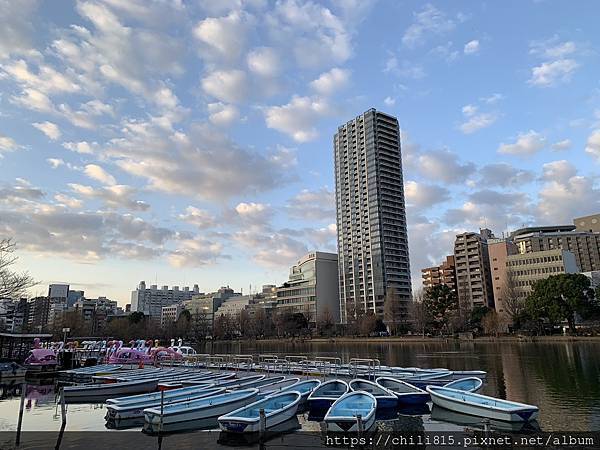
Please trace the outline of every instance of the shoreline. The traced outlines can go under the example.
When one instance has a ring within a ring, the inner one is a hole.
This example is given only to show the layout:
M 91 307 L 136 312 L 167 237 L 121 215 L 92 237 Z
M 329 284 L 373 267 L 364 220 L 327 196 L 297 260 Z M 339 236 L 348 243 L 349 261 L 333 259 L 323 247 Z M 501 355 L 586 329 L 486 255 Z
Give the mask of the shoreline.
M 360 343 L 371 344 L 394 343 L 449 343 L 453 342 L 462 343 L 493 343 L 504 342 L 511 343 L 568 342 L 600 342 L 600 336 L 570 336 L 559 335 L 555 336 L 505 336 L 493 337 L 489 336 L 477 337 L 471 339 L 447 337 L 419 337 L 415 336 L 403 337 L 345 337 L 323 338 L 311 338 L 307 339 L 297 338 L 281 338 L 230 340 L 216 340 L 211 342 L 220 344 L 225 343 L 238 343 L 247 342 L 271 344 L 275 344 L 284 342 L 289 343 L 308 344 L 312 343 L 321 344 L 327 343 L 331 344 L 342 343 Z

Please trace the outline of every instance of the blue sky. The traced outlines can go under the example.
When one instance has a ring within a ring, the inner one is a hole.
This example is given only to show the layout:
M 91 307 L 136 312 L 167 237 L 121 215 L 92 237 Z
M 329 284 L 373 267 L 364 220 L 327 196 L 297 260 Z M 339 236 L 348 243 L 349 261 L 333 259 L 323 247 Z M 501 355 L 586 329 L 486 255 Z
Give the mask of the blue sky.
M 338 125 L 372 107 L 396 115 L 401 122 L 411 265 L 416 288 L 421 268 L 437 262 L 451 250 L 454 234 L 487 225 L 498 234 L 525 224 L 570 223 L 574 216 L 600 212 L 600 79 L 598 18 L 600 5 L 592 1 L 574 3 L 567 1 L 445 2 L 332 0 L 320 2 L 241 0 L 212 2 L 111 0 L 43 2 L 0 0 L 0 235 L 14 236 L 19 245 L 20 265 L 41 282 L 33 293 L 44 291 L 48 282 L 67 281 L 90 296 L 105 295 L 125 303 L 139 280 L 179 286 L 197 284 L 206 292 L 227 284 L 248 293 L 249 286 L 284 282 L 290 265 L 310 249 L 335 251 L 332 139 Z

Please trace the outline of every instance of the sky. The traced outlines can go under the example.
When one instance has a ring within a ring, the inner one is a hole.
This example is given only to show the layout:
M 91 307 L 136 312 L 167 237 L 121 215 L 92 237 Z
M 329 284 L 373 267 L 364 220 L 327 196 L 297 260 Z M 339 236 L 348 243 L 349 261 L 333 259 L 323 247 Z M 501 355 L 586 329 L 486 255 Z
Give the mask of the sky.
M 488 226 L 498 235 L 525 225 L 571 223 L 574 217 L 600 212 L 600 32 L 597 25 L 600 3 L 593 1 L 532 0 L 431 2 L 384 0 L 274 1 L 92 0 L 70 1 L 0 0 L 0 236 L 12 236 L 18 244 L 19 270 L 28 270 L 39 283 L 31 294 L 46 292 L 48 282 L 67 282 L 90 297 L 104 295 L 125 304 L 138 282 L 185 286 L 197 283 L 207 293 L 225 284 L 247 293 L 261 285 L 286 282 L 289 267 L 309 250 L 336 251 L 333 157 L 333 136 L 338 126 L 373 107 L 398 117 L 402 132 L 402 151 L 413 288 L 420 286 L 420 269 L 440 262 L 452 249 L 455 234 Z

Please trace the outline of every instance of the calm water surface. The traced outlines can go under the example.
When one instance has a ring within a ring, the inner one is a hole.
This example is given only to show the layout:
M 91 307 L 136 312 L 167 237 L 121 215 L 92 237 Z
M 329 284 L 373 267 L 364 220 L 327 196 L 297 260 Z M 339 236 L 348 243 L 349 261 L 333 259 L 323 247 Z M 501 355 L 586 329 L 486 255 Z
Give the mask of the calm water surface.
M 469 343 L 465 342 L 431 343 L 372 342 L 368 343 L 292 343 L 283 341 L 278 343 L 249 342 L 216 344 L 209 348 L 198 348 L 199 352 L 238 354 L 249 353 L 255 354 L 302 355 L 341 357 L 345 362 L 352 358 L 377 358 L 384 364 L 398 366 L 416 366 L 426 368 L 445 367 L 452 370 L 485 370 L 488 374 L 483 393 L 512 400 L 538 405 L 540 409 L 539 427 L 544 431 L 600 431 L 600 343 L 575 342 L 537 343 Z M 56 404 L 56 395 L 53 386 L 31 386 L 27 386 L 23 430 L 58 431 L 61 423 L 60 408 Z M 399 417 L 383 423 L 393 429 L 422 428 L 429 430 L 461 430 L 465 425 L 480 426 L 478 420 L 464 416 L 452 416 L 443 411 L 434 409 L 432 414 L 413 415 L 401 412 Z M 103 404 L 68 405 L 67 430 L 104 430 L 105 409 Z M 18 389 L 5 388 L 0 393 L 0 431 L 16 429 L 20 399 Z M 318 429 L 318 423 L 308 421 L 306 416 L 299 416 L 302 429 Z

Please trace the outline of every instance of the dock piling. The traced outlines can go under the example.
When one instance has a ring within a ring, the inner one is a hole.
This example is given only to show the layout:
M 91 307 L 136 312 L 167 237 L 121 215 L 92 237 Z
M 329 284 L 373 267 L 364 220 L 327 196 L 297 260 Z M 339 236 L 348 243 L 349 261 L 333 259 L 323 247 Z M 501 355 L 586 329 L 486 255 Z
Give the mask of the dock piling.
M 262 437 L 263 436 L 266 430 L 266 417 L 264 408 L 260 408 L 259 413 L 259 433 Z
M 359 435 L 362 435 L 364 431 L 364 425 L 361 414 L 359 414 L 356 416 L 357 422 L 357 430 Z
M 20 443 L 20 437 L 22 425 L 24 406 L 26 394 L 26 388 L 27 384 L 25 382 L 21 384 L 21 395 L 19 412 L 17 429 L 16 442 L 15 442 L 18 447 Z
M 66 425 L 67 417 L 66 405 L 65 402 L 64 387 L 61 387 L 60 392 L 61 413 L 62 420 L 62 424 L 63 428 Z

